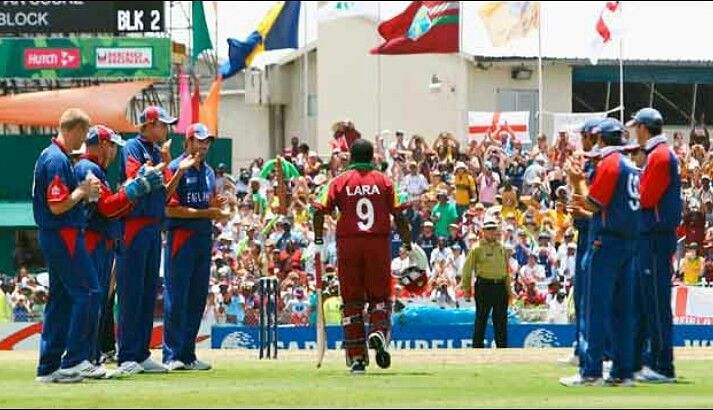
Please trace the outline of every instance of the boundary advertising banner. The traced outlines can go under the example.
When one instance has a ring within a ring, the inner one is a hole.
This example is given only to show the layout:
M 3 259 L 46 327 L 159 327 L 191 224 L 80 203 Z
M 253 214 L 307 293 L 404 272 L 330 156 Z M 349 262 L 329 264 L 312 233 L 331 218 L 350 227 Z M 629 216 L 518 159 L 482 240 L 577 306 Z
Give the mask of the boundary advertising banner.
M 170 76 L 172 46 L 170 38 L 123 38 L 107 37 L 85 38 L 81 37 L 53 38 L 37 37 L 33 38 L 0 38 L 0 54 L 7 58 L 0 59 L 0 78 L 30 78 L 34 79 L 63 78 L 164 78 Z

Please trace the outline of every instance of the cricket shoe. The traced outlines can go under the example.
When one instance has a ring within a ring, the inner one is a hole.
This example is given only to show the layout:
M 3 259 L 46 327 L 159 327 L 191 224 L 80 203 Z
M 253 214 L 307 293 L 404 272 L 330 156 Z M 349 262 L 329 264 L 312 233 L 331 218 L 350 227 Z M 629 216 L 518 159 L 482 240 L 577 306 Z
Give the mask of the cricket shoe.
M 185 370 L 200 371 L 207 371 L 212 369 L 212 367 L 210 364 L 203 362 L 199 360 L 196 360 L 191 363 L 185 365 Z
M 59 369 L 54 372 L 48 375 L 42 376 L 37 376 L 35 380 L 41 383 L 76 383 L 81 382 L 83 378 L 79 372 L 74 370 L 64 369 Z
M 117 368 L 116 373 L 120 373 L 122 376 L 128 376 L 136 374 L 144 373 L 144 368 L 138 363 L 134 361 L 127 361 L 129 362 L 124 362 Z
M 635 383 L 633 379 L 629 378 L 622 379 L 618 378 L 610 378 L 612 377 L 605 379 L 605 385 L 611 387 L 634 387 Z
M 379 367 L 383 369 L 386 369 L 390 367 L 391 361 L 390 353 L 386 349 L 386 343 L 383 334 L 380 332 L 375 332 L 370 335 L 369 336 L 368 340 L 370 348 L 375 350 L 376 354 L 376 362 Z
M 184 370 L 188 370 L 186 366 L 182 361 L 178 360 L 173 360 L 165 364 L 165 368 L 170 372 Z
M 144 373 L 154 374 L 167 373 L 168 369 L 161 364 L 155 362 L 150 357 L 141 363 Z
M 99 361 L 100 364 L 109 364 L 116 363 L 116 352 L 114 351 L 110 351 L 101 354 Z
M 654 384 L 669 384 L 676 383 L 676 378 L 669 377 L 655 371 L 647 367 L 643 367 L 642 370 L 635 375 L 636 381 L 641 383 Z
M 354 375 L 362 375 L 366 373 L 366 362 L 362 359 L 357 359 L 352 363 L 351 368 L 351 374 Z
M 596 387 L 604 385 L 604 381 L 602 378 L 588 377 L 583 377 L 580 375 L 574 375 L 576 376 L 564 377 L 559 380 L 560 384 L 566 387 Z
M 79 373 L 82 378 L 93 379 L 100 379 L 104 378 L 107 372 L 106 368 L 102 366 L 96 366 L 92 364 L 87 360 L 86 360 L 73 367 L 65 369 L 63 370 L 75 371 Z
M 561 358 L 557 360 L 557 363 L 562 366 L 566 366 L 577 367 L 579 366 L 579 359 L 576 355 L 572 355 L 570 356 L 565 358 Z

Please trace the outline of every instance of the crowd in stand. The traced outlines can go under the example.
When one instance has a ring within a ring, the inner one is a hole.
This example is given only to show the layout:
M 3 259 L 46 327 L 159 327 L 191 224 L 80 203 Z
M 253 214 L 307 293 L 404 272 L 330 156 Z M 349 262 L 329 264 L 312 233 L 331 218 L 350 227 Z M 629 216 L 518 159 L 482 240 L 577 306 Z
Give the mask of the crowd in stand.
M 505 131 L 461 144 L 451 133 L 442 133 L 429 145 L 422 136 L 400 130 L 380 133 L 376 138 L 376 161 L 396 184 L 401 201 L 408 204 L 406 212 L 413 241 L 424 249 L 430 261 L 429 286 L 424 295 L 412 295 L 397 285 L 394 289 L 397 301 L 413 300 L 443 308 L 461 306 L 465 297 L 461 285 L 461 271 L 469 250 L 478 244 L 486 215 L 501 222 L 502 239 L 509 254 L 508 268 L 517 299 L 515 306 L 521 309 L 542 309 L 548 322 L 567 323 L 572 315 L 571 286 L 575 269 L 577 233 L 566 205 L 570 194 L 563 166 L 568 159 L 580 154 L 567 133 L 560 133 L 550 145 L 545 135 L 539 135 L 531 146 L 524 147 L 514 134 Z M 217 190 L 231 198 L 232 219 L 216 223 L 210 291 L 204 319 L 209 323 L 257 324 L 258 317 L 257 283 L 261 276 L 274 275 L 280 279 L 280 322 L 298 325 L 312 323 L 315 303 L 315 249 L 310 204 L 317 200 L 331 179 L 350 163 L 348 145 L 361 135 L 350 121 L 335 123 L 331 157 L 323 158 L 296 137 L 281 156 L 293 164 L 300 174 L 280 185 L 274 170 L 266 176 L 264 160 L 259 158 L 232 178 L 223 165 L 217 167 Z M 682 133 L 674 133 L 672 143 L 682 165 L 685 210 L 680 232 L 681 250 L 672 282 L 693 286 L 713 284 L 713 158 L 706 129 L 693 130 L 687 143 Z M 40 319 L 48 292 L 22 269 L 17 278 L 4 278 L 0 297 L 0 319 L 20 321 Z M 326 303 L 338 310 L 339 297 L 335 232 L 336 221 L 327 217 L 325 232 Z M 395 229 L 392 235 L 392 271 L 406 269 L 409 258 Z M 288 193 L 287 215 L 280 215 L 280 189 Z

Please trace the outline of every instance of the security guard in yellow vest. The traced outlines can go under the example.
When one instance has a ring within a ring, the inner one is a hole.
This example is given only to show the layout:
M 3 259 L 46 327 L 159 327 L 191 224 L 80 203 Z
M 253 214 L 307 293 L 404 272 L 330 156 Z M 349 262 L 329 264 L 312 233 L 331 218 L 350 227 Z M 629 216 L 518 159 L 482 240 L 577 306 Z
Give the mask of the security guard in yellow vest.
M 510 276 L 507 269 L 507 258 L 505 249 L 501 242 L 498 222 L 492 219 L 487 219 L 483 226 L 484 239 L 479 246 L 470 250 L 462 271 L 463 287 L 466 297 L 466 302 L 470 301 L 472 277 L 474 271 L 476 275 L 475 297 L 476 307 L 476 317 L 473 344 L 473 348 L 483 348 L 487 320 L 492 309 L 492 314 L 495 336 L 495 341 L 498 348 L 507 348 L 507 313 L 511 292 Z

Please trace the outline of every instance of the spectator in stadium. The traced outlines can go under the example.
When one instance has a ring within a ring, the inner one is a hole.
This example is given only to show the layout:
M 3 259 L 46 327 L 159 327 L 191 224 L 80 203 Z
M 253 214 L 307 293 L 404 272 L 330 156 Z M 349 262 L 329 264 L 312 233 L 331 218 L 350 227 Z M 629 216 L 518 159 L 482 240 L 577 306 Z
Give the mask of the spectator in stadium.
M 403 177 L 400 187 L 402 191 L 408 192 L 410 199 L 415 199 L 428 190 L 429 185 L 424 175 L 419 172 L 417 163 L 413 161 L 409 163 L 409 174 Z
M 438 240 L 434 232 L 434 224 L 430 221 L 425 221 L 423 225 L 423 230 L 416 243 L 423 249 L 426 254 L 429 261 L 431 260 L 431 255 L 433 250 L 436 246 Z
M 432 268 L 435 267 L 439 260 L 447 261 L 448 259 L 452 257 L 452 253 L 451 249 L 447 245 L 447 239 L 444 237 L 438 237 L 437 247 L 431 252 L 430 263 Z
M 459 220 L 455 204 L 449 200 L 449 196 L 447 191 L 443 190 L 444 191 L 439 191 L 437 195 L 438 203 L 433 209 L 431 216 L 432 220 L 435 221 L 435 232 L 438 237 L 449 237 L 449 226 Z
M 461 218 L 468 208 L 471 200 L 477 198 L 477 193 L 474 179 L 468 172 L 467 166 L 462 162 L 458 162 L 455 167 L 455 174 L 454 178 L 455 190 L 455 198 L 458 217 Z
M 546 276 L 544 267 L 538 264 L 537 261 L 538 261 L 537 256 L 533 253 L 529 253 L 526 264 L 520 268 L 519 275 L 519 279 L 525 283 L 529 281 L 536 284 L 544 284 L 547 278 Z
M 399 248 L 399 253 L 397 257 L 392 260 L 391 265 L 391 271 L 393 275 L 399 275 L 402 271 L 410 266 L 410 262 L 409 253 L 404 246 Z
M 704 273 L 705 262 L 703 257 L 698 256 L 698 243 L 692 243 L 687 246 L 685 256 L 679 263 L 679 271 L 682 276 L 684 284 L 688 286 L 698 286 Z

